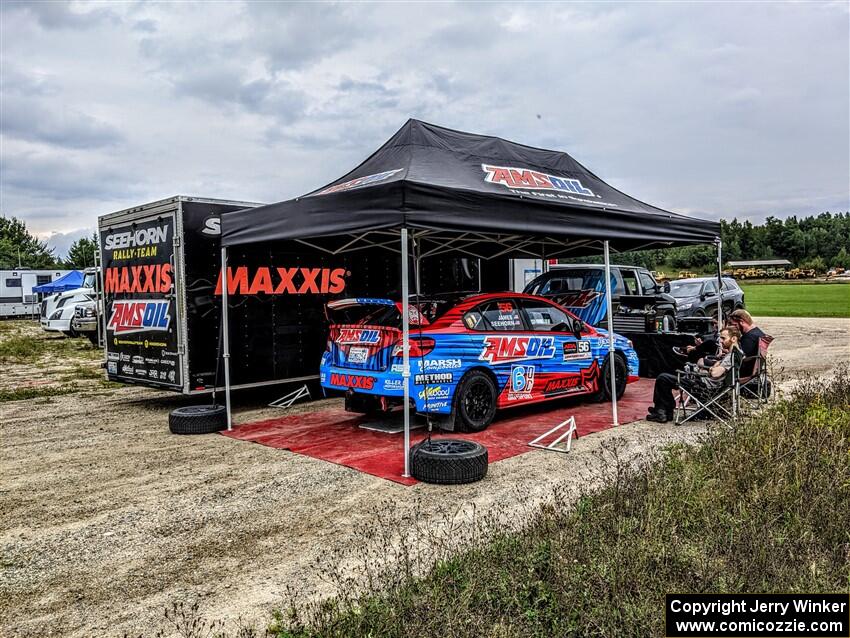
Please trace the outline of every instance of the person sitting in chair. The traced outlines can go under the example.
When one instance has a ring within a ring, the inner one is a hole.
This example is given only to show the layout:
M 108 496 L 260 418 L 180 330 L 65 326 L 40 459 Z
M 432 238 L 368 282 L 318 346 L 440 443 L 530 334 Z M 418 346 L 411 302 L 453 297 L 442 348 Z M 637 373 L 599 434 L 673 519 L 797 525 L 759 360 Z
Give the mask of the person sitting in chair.
M 735 327 L 726 327 L 719 334 L 723 353 L 722 358 L 708 368 L 704 368 L 704 373 L 683 378 L 683 390 L 695 389 L 698 384 L 711 388 L 719 388 L 722 383 L 724 377 L 733 366 L 733 350 L 738 348 L 740 333 Z M 677 376 L 669 373 L 662 373 L 656 378 L 654 390 L 653 405 L 649 410 L 647 420 L 660 423 L 665 423 L 672 420 L 675 406 L 674 391 L 679 388 Z
M 672 348 L 673 352 L 678 356 L 685 358 L 691 363 L 695 363 L 707 356 L 716 356 L 718 353 L 718 336 L 717 334 L 718 324 L 716 319 L 713 319 L 711 330 L 704 335 L 696 337 L 694 345 L 689 345 L 684 348 L 676 347 Z
M 737 309 L 731 315 L 729 321 L 731 325 L 736 327 L 741 333 L 740 346 L 743 352 L 744 357 L 750 358 L 759 354 L 759 343 L 762 338 L 766 336 L 764 332 L 754 324 L 753 318 L 747 310 L 743 309 Z M 742 377 L 750 377 L 753 373 L 754 364 L 753 360 L 745 361 L 740 372 Z

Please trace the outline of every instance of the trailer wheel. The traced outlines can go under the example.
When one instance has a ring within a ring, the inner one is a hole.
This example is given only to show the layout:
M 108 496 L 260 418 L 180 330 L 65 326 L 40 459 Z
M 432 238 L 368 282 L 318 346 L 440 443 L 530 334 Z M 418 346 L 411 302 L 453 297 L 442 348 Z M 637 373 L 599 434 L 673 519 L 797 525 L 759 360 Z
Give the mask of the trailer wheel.
M 428 439 L 412 447 L 410 451 L 410 465 L 412 477 L 424 482 L 436 484 L 462 484 L 474 482 L 482 479 L 486 476 L 488 467 L 488 451 L 483 445 L 466 439 Z
M 226 428 L 227 424 L 226 407 L 221 405 L 200 405 L 176 408 L 169 415 L 169 428 L 172 434 L 205 434 L 217 432 Z

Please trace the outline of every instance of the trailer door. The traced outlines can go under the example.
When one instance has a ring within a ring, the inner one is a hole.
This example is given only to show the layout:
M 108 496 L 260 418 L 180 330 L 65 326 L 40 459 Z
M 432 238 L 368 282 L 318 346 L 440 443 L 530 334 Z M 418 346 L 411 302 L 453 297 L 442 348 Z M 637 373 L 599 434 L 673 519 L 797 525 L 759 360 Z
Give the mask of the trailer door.
M 102 227 L 100 233 L 104 288 L 104 309 L 106 320 L 106 352 L 108 377 L 116 381 L 141 383 L 182 390 L 183 348 L 180 335 L 175 278 L 175 214 L 170 212 Z

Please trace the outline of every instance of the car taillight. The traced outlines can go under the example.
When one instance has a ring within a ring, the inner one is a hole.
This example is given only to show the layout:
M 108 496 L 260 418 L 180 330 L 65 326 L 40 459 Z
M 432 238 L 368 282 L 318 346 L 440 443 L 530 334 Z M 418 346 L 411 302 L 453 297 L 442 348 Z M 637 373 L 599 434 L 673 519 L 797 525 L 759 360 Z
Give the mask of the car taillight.
M 409 337 L 409 343 L 410 347 L 409 352 L 409 358 L 422 357 L 430 353 L 435 348 L 435 339 L 428 337 Z M 402 343 L 397 343 L 394 348 L 392 354 L 393 357 L 402 357 Z

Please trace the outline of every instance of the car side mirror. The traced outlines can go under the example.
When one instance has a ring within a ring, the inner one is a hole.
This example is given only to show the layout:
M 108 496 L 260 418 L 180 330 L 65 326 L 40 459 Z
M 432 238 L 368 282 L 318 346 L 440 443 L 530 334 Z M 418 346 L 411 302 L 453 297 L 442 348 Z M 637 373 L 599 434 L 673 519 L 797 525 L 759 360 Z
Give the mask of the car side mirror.
M 671 291 L 671 287 L 669 282 L 665 282 L 663 285 L 662 289 L 664 293 L 668 293 L 668 295 Z
M 585 328 L 584 322 L 579 319 L 575 319 L 573 322 L 573 333 L 577 338 L 581 338 L 580 337 Z

